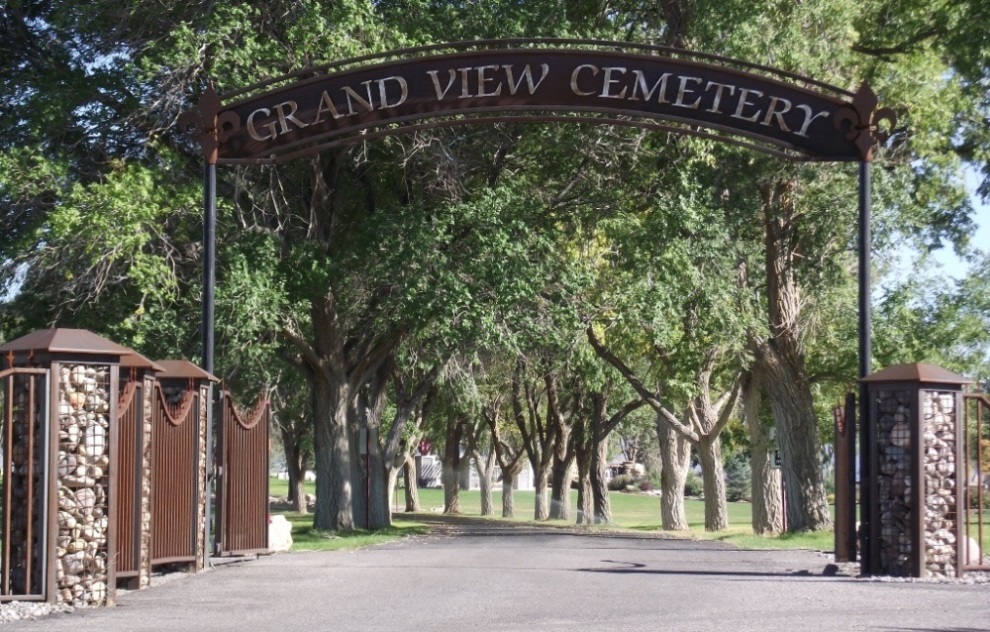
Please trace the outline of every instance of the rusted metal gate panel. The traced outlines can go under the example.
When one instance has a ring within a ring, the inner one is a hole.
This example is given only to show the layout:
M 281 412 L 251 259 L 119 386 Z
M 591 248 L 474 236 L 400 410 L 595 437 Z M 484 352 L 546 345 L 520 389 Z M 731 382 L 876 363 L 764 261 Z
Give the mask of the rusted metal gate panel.
M 855 421 L 856 401 L 855 395 L 850 393 L 843 404 L 833 408 L 835 469 L 835 523 L 834 527 L 835 559 L 840 562 L 855 561 L 857 556 L 856 545 L 856 474 L 855 467 L 856 425 Z
M 965 394 L 964 399 L 964 420 L 963 463 L 956 465 L 963 468 L 961 479 L 964 490 L 963 515 L 964 513 L 962 540 L 959 550 L 961 559 L 960 566 L 963 570 L 975 570 L 990 571 L 990 557 L 986 548 L 990 535 L 990 396 L 983 394 Z
M 152 514 L 151 565 L 170 563 L 195 562 L 197 558 L 197 527 L 199 452 L 198 418 L 199 414 L 198 389 L 191 383 L 181 380 L 162 380 L 156 387 L 156 395 L 152 417 L 153 452 L 152 457 Z
M 243 415 L 238 411 L 229 392 L 224 391 L 222 399 L 222 416 L 218 441 L 218 451 L 220 455 L 220 488 L 221 501 L 218 505 L 217 523 L 218 555 L 232 555 L 268 551 L 268 455 L 270 406 L 266 398 L 260 398 L 253 410 Z
M 47 566 L 52 562 L 48 558 L 51 508 L 48 488 L 51 440 L 47 422 L 50 417 L 50 386 L 47 369 L 12 368 L 0 372 L 3 423 L 2 430 L 3 496 L 2 541 L 2 559 L 0 563 L 0 601 L 19 600 L 48 600 Z
M 143 402 L 142 381 L 133 376 L 123 386 L 118 407 L 118 462 L 119 474 L 116 478 L 117 512 L 116 519 L 118 540 L 117 579 L 131 579 L 139 576 L 141 557 L 141 498 L 142 484 Z

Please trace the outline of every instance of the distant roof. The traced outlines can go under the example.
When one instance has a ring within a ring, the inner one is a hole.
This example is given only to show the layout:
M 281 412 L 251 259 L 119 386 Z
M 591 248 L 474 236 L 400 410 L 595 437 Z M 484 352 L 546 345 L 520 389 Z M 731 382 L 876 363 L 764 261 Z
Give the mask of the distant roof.
M 38 330 L 0 346 L 0 353 L 17 352 L 81 353 L 90 354 L 124 355 L 134 353 L 129 349 L 84 329 L 54 328 L 52 329 Z
M 862 382 L 912 382 L 935 383 L 947 383 L 960 385 L 973 383 L 974 381 L 935 365 L 920 363 L 894 365 L 861 379 Z
M 134 351 L 130 351 L 130 353 L 122 357 L 120 363 L 120 368 L 128 368 L 149 369 L 156 372 L 160 372 L 166 370 L 160 364 L 156 363 L 145 356 Z
M 161 371 L 156 375 L 160 379 L 172 379 L 176 378 L 187 379 L 204 379 L 219 382 L 219 378 L 216 377 L 187 360 L 160 360 L 156 363 L 162 367 Z

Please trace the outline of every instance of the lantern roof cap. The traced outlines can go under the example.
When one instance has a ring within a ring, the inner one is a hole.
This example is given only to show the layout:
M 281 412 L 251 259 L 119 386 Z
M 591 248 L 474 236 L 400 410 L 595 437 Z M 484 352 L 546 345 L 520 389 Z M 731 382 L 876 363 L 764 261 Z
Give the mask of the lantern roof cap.
M 87 330 L 66 328 L 50 328 L 36 331 L 9 342 L 0 347 L 0 353 L 35 352 L 96 354 L 117 355 L 123 356 L 135 352 Z
M 160 360 L 155 362 L 162 367 L 157 376 L 160 379 L 189 379 L 208 380 L 219 383 L 220 379 L 187 360 L 181 359 L 179 360 Z
M 891 366 L 859 380 L 866 383 L 899 382 L 943 383 L 960 385 L 973 383 L 972 380 L 935 365 L 923 363 L 905 363 Z
M 145 356 L 137 352 L 132 350 L 129 354 L 122 357 L 120 364 L 121 368 L 128 368 L 145 369 L 157 372 L 166 371 L 163 366 L 151 360 Z

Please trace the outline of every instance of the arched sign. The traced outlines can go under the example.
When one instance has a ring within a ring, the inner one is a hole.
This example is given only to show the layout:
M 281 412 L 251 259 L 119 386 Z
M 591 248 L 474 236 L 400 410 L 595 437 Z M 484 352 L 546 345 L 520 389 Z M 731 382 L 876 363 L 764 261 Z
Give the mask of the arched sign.
M 806 78 L 734 60 L 673 49 L 606 42 L 554 40 L 517 40 L 451 44 L 392 52 L 296 72 L 222 98 L 209 88 L 197 109 L 180 119 L 186 127 L 199 126 L 214 162 L 280 162 L 344 143 L 423 128 L 505 120 L 542 121 L 558 119 L 637 126 L 716 138 L 795 159 L 837 161 L 870 160 L 872 148 L 881 137 L 876 125 L 880 119 L 894 120 L 889 110 L 877 110 L 877 99 L 865 83 L 856 94 Z
M 797 160 L 859 161 L 859 377 L 868 376 L 871 362 L 870 255 L 870 165 L 876 145 L 886 140 L 897 119 L 890 110 L 878 107 L 877 97 L 864 82 L 855 93 L 801 76 L 742 61 L 676 49 L 626 43 L 579 40 L 546 39 L 460 42 L 387 52 L 305 69 L 220 96 L 210 85 L 194 108 L 179 117 L 180 129 L 195 130 L 204 152 L 203 305 L 203 369 L 213 374 L 216 164 L 229 163 L 278 163 L 340 145 L 427 128 L 506 121 L 569 121 L 631 126 L 706 137 Z M 865 419 L 869 411 L 864 385 L 860 388 L 860 415 Z M 864 451 L 863 472 L 869 471 Z

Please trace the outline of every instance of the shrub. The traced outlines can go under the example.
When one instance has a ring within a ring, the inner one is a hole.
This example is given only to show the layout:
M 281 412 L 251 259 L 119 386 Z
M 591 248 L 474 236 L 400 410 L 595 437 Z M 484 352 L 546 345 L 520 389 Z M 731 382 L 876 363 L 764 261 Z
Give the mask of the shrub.
M 979 489 L 974 486 L 969 489 L 969 493 L 967 495 L 970 509 L 986 510 L 990 509 L 990 489 L 984 489 L 982 495 L 979 493 Z M 980 507 L 980 502 L 982 499 L 982 507 Z
M 751 471 L 747 455 L 740 452 L 730 457 L 725 463 L 726 497 L 727 501 L 732 502 L 737 502 L 743 500 L 749 500 L 751 495 Z
M 613 477 L 608 484 L 608 489 L 612 491 L 624 491 L 629 486 L 634 486 L 637 484 L 637 480 L 632 474 L 621 474 Z
M 703 495 L 703 481 L 701 477 L 693 471 L 689 470 L 686 476 L 684 490 L 685 496 L 695 497 Z
M 654 488 L 651 480 L 647 479 L 641 479 L 638 484 L 640 491 L 650 491 Z

